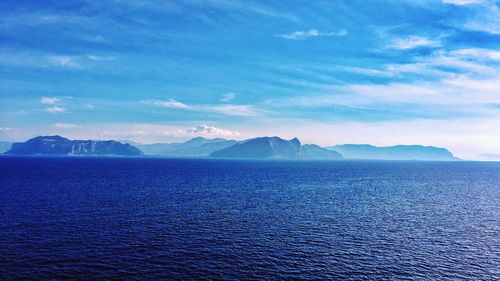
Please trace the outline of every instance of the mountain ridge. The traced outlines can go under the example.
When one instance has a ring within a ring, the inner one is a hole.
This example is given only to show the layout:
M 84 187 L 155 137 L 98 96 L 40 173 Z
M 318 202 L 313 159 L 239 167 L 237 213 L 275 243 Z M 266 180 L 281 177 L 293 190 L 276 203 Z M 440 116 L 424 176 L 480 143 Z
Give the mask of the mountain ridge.
M 115 155 L 136 156 L 140 155 L 153 156 L 187 157 L 237 158 L 260 159 L 284 159 L 307 160 L 336 160 L 340 159 L 353 160 L 412 160 L 435 161 L 453 161 L 460 160 L 445 148 L 419 145 L 399 145 L 378 147 L 368 144 L 347 144 L 323 147 L 313 144 L 302 144 L 298 138 L 287 140 L 274 136 L 257 137 L 240 141 L 217 138 L 210 139 L 202 137 L 195 137 L 184 142 L 143 144 L 131 141 L 99 140 L 70 140 L 58 135 L 53 136 L 39 136 L 24 142 L 12 143 L 4 141 L 6 147 L 11 147 L 8 151 L 4 152 L 5 155 Z
M 65 155 L 69 156 L 76 155 L 98 155 L 103 156 L 107 155 L 120 156 L 138 156 L 143 154 L 141 150 L 129 144 L 125 144 L 112 140 L 101 141 L 89 140 L 71 140 L 57 135 L 52 136 L 41 136 L 35 137 L 24 142 L 13 143 L 11 149 L 4 153 L 7 155 Z
M 209 156 L 213 152 L 227 147 L 237 143 L 237 141 L 220 138 L 209 139 L 201 137 L 195 137 L 184 142 L 164 143 L 141 144 L 125 141 L 137 147 L 143 151 L 145 155 L 172 156 L 186 157 L 205 156 Z
M 342 159 L 342 155 L 336 152 L 322 148 L 316 145 L 302 145 L 298 138 L 294 138 L 288 141 L 278 137 L 275 136 L 271 137 L 259 137 L 250 139 L 233 145 L 229 147 L 211 154 L 210 157 L 219 158 L 261 159 L 268 159 L 313 160 L 327 160 Z
M 340 145 L 329 146 L 325 148 L 334 150 L 342 154 L 347 159 L 383 160 L 410 160 L 433 161 L 456 161 L 461 159 L 456 158 L 448 149 L 433 146 L 413 145 L 405 145 L 383 146 L 380 147 L 367 144 L 344 144 Z

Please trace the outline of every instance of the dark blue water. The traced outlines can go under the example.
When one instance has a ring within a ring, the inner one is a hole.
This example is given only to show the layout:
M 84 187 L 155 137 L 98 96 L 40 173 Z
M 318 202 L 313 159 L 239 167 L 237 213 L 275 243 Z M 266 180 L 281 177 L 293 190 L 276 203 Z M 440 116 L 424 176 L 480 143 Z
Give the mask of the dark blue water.
M 0 279 L 28 278 L 41 279 L 203 279 L 348 279 L 403 279 L 408 278 L 441 279 L 500 279 L 500 163 L 438 162 L 264 162 L 157 159 L 70 158 L 0 158 Z

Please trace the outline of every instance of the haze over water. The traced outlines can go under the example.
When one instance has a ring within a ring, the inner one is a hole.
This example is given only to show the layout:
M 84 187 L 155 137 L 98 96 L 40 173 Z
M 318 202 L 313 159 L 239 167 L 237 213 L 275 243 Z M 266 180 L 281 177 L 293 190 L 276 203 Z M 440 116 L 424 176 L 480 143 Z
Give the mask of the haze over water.
M 305 279 L 374 278 L 476 279 L 489 280 L 500 278 L 500 163 L 458 162 L 412 162 L 344 161 L 340 162 L 240 161 L 188 159 L 103 158 L 21 158 L 1 157 L 0 165 L 0 280 L 20 278 L 51 279 L 128 279 L 132 278 L 147 279 L 170 278 L 187 280 L 200 279 L 270 279 L 297 278 Z

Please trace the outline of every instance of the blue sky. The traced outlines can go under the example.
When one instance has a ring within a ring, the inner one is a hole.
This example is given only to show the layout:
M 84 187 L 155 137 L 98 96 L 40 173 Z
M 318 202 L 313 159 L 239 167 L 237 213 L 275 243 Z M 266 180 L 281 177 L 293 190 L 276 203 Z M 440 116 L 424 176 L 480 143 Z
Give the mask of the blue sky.
M 343 143 L 368 143 L 383 145 L 416 143 L 448 147 L 459 156 L 473 158 L 482 153 L 500 153 L 500 2 L 483 0 L 303 1 L 73 1 L 4 1 L 0 2 L 0 140 L 22 140 L 40 134 L 60 134 L 71 138 L 128 139 L 147 143 L 183 140 L 197 135 L 241 139 L 261 135 L 277 135 L 288 138 L 298 136 L 302 141 L 328 145 Z

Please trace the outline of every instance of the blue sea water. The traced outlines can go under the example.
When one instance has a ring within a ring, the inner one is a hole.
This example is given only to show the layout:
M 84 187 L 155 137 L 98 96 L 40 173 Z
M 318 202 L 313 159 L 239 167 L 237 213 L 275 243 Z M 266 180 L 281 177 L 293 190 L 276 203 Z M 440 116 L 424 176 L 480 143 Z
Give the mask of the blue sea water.
M 500 163 L 458 162 L 377 162 L 347 161 L 329 162 L 243 161 L 187 159 L 117 158 L 21 158 L 1 157 L 0 162 L 0 280 L 8 280 L 20 278 L 45 279 L 170 279 L 193 280 L 216 279 L 268 279 L 472 279 L 491 280 L 500 278 Z

